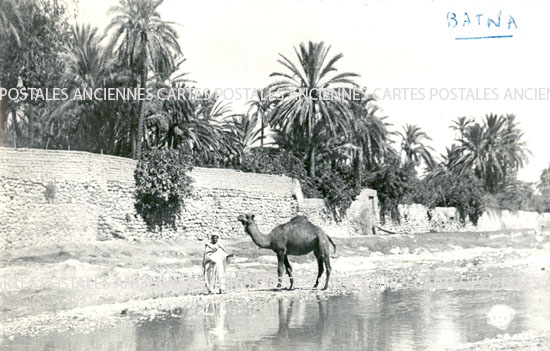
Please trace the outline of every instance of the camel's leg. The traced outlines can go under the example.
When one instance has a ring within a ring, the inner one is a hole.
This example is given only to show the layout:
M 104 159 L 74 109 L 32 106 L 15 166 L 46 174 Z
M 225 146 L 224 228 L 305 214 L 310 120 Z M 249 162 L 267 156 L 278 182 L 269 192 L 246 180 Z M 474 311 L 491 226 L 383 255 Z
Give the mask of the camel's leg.
M 324 271 L 324 268 L 323 261 L 321 258 L 320 253 L 315 251 L 314 254 L 317 260 L 318 266 L 318 275 L 315 283 L 313 287 L 315 289 L 317 288 L 319 281 L 319 280 L 322 275 Z
M 292 274 L 292 268 L 288 259 L 288 257 L 289 256 L 285 255 L 284 260 L 284 264 L 286 269 L 286 273 L 288 274 L 290 281 L 290 285 L 289 290 L 292 290 L 294 282 Z
M 278 282 L 276 288 L 281 288 L 282 282 L 282 278 L 284 266 L 284 259 L 286 255 L 284 251 L 280 251 L 282 252 L 277 252 L 278 266 L 278 271 L 277 269 L 278 277 Z
M 326 278 L 325 285 L 322 290 L 326 290 L 328 288 L 331 271 L 330 256 L 328 252 L 324 254 L 322 254 L 322 256 L 324 261 L 326 272 Z

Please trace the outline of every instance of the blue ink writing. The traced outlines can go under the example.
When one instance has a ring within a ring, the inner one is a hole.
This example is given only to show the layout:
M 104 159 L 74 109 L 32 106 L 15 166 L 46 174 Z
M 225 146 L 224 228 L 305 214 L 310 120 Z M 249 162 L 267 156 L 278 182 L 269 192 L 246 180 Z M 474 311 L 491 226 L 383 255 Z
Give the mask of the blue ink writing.
M 478 13 L 472 16 L 478 19 L 473 22 L 470 15 L 467 11 L 462 15 L 458 15 L 453 12 L 447 12 L 446 18 L 448 28 L 457 28 L 457 30 L 461 28 L 470 28 L 483 30 L 485 22 L 487 25 L 487 29 L 490 33 L 479 33 L 488 35 L 484 35 L 465 37 L 457 37 L 456 40 L 475 39 L 509 38 L 513 37 L 512 31 L 518 28 L 515 18 L 510 14 L 502 16 L 502 11 L 499 11 L 494 14 L 486 15 L 482 13 Z M 501 33 L 504 29 L 507 33 Z M 499 33 L 494 32 L 496 29 Z

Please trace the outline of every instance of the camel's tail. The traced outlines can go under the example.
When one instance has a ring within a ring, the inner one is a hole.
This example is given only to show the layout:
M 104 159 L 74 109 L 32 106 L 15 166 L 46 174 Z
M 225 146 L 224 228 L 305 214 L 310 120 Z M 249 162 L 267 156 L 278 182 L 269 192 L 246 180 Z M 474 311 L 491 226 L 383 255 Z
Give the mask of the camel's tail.
M 333 246 L 334 250 L 334 253 L 336 253 L 336 246 L 331 237 L 327 234 L 327 237 L 330 242 Z

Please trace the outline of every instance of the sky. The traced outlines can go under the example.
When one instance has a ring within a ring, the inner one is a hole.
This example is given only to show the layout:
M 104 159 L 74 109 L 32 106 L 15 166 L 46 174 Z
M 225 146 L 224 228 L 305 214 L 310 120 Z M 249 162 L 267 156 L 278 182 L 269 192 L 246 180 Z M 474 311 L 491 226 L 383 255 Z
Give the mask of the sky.
M 532 154 L 527 166 L 518 173 L 519 180 L 538 181 L 542 169 L 550 166 L 550 121 L 550 51 L 546 50 L 548 31 L 546 17 L 550 10 L 550 2 L 530 0 L 522 1 L 445 1 L 273 0 L 208 0 L 194 1 L 167 0 L 158 8 L 163 19 L 175 22 L 180 44 L 187 60 L 182 68 L 201 88 L 260 88 L 272 82 L 269 74 L 282 68 L 276 61 L 279 53 L 295 60 L 293 48 L 301 42 L 323 41 L 330 45 L 332 54 L 344 53 L 337 65 L 338 70 L 355 72 L 362 76 L 356 81 L 379 97 L 380 116 L 388 116 L 394 130 L 401 130 L 405 123 L 419 125 L 433 140 L 429 143 L 440 154 L 452 143 L 455 136 L 449 126 L 458 116 L 470 116 L 480 120 L 486 113 L 515 114 Z M 112 0 L 79 0 L 78 20 L 104 28 L 109 22 L 108 9 L 116 2 Z M 245 102 L 232 99 L 234 112 L 246 112 Z M 483 37 L 505 36 L 496 38 L 462 40 L 457 38 Z M 488 23 L 489 17 L 497 24 L 500 12 L 500 26 Z M 449 94 L 454 88 L 455 96 Z

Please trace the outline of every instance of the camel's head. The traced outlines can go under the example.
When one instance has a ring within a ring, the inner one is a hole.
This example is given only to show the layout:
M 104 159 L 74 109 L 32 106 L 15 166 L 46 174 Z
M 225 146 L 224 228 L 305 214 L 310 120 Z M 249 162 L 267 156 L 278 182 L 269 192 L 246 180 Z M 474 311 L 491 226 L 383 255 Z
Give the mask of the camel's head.
M 250 224 L 254 223 L 255 214 L 247 214 L 245 215 L 239 215 L 237 218 L 237 220 L 241 222 L 245 227 Z

